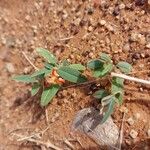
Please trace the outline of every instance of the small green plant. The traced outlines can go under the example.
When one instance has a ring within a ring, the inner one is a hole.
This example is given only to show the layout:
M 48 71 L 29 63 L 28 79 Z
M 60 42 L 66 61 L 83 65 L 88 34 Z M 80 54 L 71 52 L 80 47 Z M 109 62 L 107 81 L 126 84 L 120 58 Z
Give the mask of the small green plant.
M 98 99 L 101 100 L 101 104 L 102 106 L 101 110 L 103 113 L 104 109 L 105 107 L 106 109 L 106 110 L 101 123 L 104 123 L 112 113 L 116 102 L 117 103 L 120 105 L 121 105 L 123 101 L 124 89 L 123 91 L 124 83 L 124 79 L 117 77 L 112 77 L 111 86 L 110 92 L 103 89 L 101 89 L 95 92 L 93 96 Z M 116 65 L 113 64 L 113 62 L 109 56 L 110 55 L 104 54 L 106 53 L 101 53 L 100 58 L 93 60 L 87 63 L 87 67 L 91 69 L 92 69 L 94 78 L 95 77 L 100 77 L 100 78 L 105 76 L 109 74 L 113 71 L 119 70 L 125 74 L 127 74 L 131 71 L 132 67 L 129 63 L 122 61 L 121 61 Z
M 38 93 L 39 90 L 42 89 L 42 93 L 40 102 L 41 106 L 45 106 L 48 105 L 56 94 L 61 88 L 67 80 L 68 81 L 74 83 L 81 84 L 86 81 L 87 80 L 85 76 L 81 73 L 87 68 L 80 64 L 71 64 L 67 61 L 66 60 L 62 62 L 58 63 L 58 62 L 55 56 L 47 50 L 42 48 L 37 48 L 36 50 L 46 61 L 43 68 L 42 69 L 34 68 L 37 69 L 33 74 L 29 75 L 21 75 L 13 77 L 14 80 L 27 83 L 31 83 L 32 84 L 32 88 L 31 93 L 33 96 Z M 119 77 L 113 76 L 111 76 L 111 86 L 110 90 L 106 91 L 105 89 L 101 89 L 97 91 L 93 94 L 94 97 L 100 100 L 102 107 L 100 111 L 101 111 L 101 113 L 105 112 L 101 123 L 104 123 L 112 113 L 114 109 L 114 107 L 116 103 L 120 105 L 123 103 L 123 99 L 124 91 L 123 89 L 124 85 L 124 79 Z M 118 62 L 118 64 L 114 66 L 113 62 L 109 56 L 105 53 L 101 53 L 100 57 L 98 59 L 92 60 L 87 63 L 87 67 L 93 71 L 93 76 L 97 78 L 101 78 L 111 74 L 113 70 L 114 72 L 119 71 L 120 71 L 125 74 L 127 74 L 131 71 L 132 67 L 129 63 L 122 61 Z
M 82 75 L 82 71 L 86 70 L 85 69 L 85 67 L 83 65 L 79 64 L 71 64 L 67 61 L 66 60 L 58 64 L 56 57 L 47 50 L 42 48 L 37 48 L 36 50 L 39 54 L 41 56 L 47 61 L 42 69 L 39 69 L 32 74 L 30 75 L 20 75 L 13 77 L 14 80 L 26 83 L 30 83 L 32 84 L 32 88 L 31 92 L 32 96 L 33 96 L 38 93 L 39 90 L 42 89 L 42 93 L 40 102 L 41 106 L 46 106 L 50 102 L 66 81 L 69 81 L 73 83 L 79 83 L 84 82 L 86 81 L 86 77 Z

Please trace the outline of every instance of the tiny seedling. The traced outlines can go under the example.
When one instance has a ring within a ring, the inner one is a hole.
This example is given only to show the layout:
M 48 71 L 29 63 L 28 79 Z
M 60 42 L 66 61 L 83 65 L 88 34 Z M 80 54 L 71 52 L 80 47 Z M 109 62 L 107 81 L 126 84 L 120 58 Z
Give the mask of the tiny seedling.
M 97 91 L 93 94 L 94 97 L 100 100 L 101 100 L 101 104 L 102 106 L 101 111 L 102 113 L 105 107 L 106 109 L 101 123 L 104 123 L 112 113 L 114 109 L 115 103 L 121 105 L 123 101 L 124 89 L 123 91 L 124 83 L 124 79 L 117 77 L 112 77 L 111 86 L 111 90 L 109 91 L 107 91 L 103 89 L 101 89 Z M 89 63 L 88 61 L 87 67 L 93 71 L 93 76 L 96 77 L 101 78 L 109 74 L 113 71 L 119 70 L 125 74 L 127 74 L 131 71 L 132 67 L 129 63 L 122 61 L 121 61 L 116 65 L 113 64 L 113 62 L 109 56 L 110 55 L 104 54 L 106 53 L 101 53 L 100 58 L 93 60 L 92 59 Z
M 82 75 L 82 73 L 85 69 L 85 67 L 83 65 L 79 64 L 71 64 L 67 61 L 66 60 L 58 64 L 58 62 L 55 56 L 47 50 L 42 48 L 37 48 L 36 50 L 39 54 L 41 56 L 46 60 L 44 67 L 41 69 L 36 70 L 33 74 L 29 75 L 20 75 L 13 77 L 14 80 L 26 83 L 30 83 L 32 84 L 32 88 L 31 92 L 32 96 L 36 95 L 40 89 L 42 89 L 42 93 L 40 102 L 41 106 L 46 106 L 53 98 L 64 84 L 67 81 L 69 81 L 73 83 L 81 83 L 86 81 L 86 77 Z
M 46 61 L 43 68 L 39 69 L 36 67 L 30 62 L 30 63 L 36 70 L 33 74 L 29 75 L 21 75 L 13 77 L 14 80 L 27 83 L 31 83 L 32 84 L 32 88 L 31 93 L 33 96 L 37 94 L 40 90 L 41 89 L 42 91 L 41 98 L 40 102 L 41 106 L 45 106 L 52 101 L 53 98 L 61 88 L 67 80 L 68 81 L 73 83 L 77 83 L 74 85 L 86 85 L 90 83 L 92 83 L 92 81 L 86 82 L 86 77 L 81 73 L 86 69 L 83 65 L 79 64 L 71 64 L 67 61 L 66 60 L 59 63 L 58 62 L 55 56 L 47 50 L 42 48 L 37 48 L 36 50 Z M 132 69 L 132 67 L 129 63 L 122 61 L 118 62 L 118 64 L 114 65 L 112 60 L 111 59 L 108 54 L 102 53 L 98 59 L 92 60 L 87 63 L 87 67 L 93 71 L 93 76 L 97 78 L 101 78 L 110 75 L 109 80 L 111 77 L 111 85 L 110 90 L 101 89 L 97 91 L 93 94 L 94 97 L 100 100 L 102 106 L 100 110 L 101 114 L 104 114 L 103 118 L 101 123 L 104 123 L 112 113 L 116 104 L 122 105 L 123 101 L 124 89 L 123 90 L 124 84 L 124 79 L 125 79 L 141 83 L 149 84 L 150 85 L 149 81 L 136 78 L 129 76 L 125 74 L 129 74 Z M 122 74 L 118 73 L 118 71 L 124 73 Z M 26 59 L 29 61 L 27 57 Z

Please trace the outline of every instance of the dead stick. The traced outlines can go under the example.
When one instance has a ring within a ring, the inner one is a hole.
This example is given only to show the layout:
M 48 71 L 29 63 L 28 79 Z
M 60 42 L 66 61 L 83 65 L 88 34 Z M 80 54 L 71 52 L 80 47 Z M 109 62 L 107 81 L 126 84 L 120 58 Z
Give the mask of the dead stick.
M 64 139 L 64 143 L 70 148 L 73 150 L 75 149 L 73 145 L 66 139 Z
M 38 145 L 42 145 L 48 148 L 51 148 L 55 150 L 62 150 L 62 149 L 52 144 L 50 141 L 44 142 L 40 140 L 38 140 L 31 138 L 26 138 L 25 141 L 32 142 L 36 143 Z M 18 134 L 12 134 L 15 135 L 21 139 L 16 140 L 18 141 L 22 141 L 21 138 L 22 140 L 23 136 Z
M 30 60 L 24 52 L 22 52 L 22 53 L 25 58 L 35 70 L 39 70 Z
M 112 72 L 111 75 L 111 76 L 116 77 L 122 78 L 127 80 L 136 82 L 150 85 L 150 81 L 137 78 L 133 77 L 123 74 L 116 73 Z
M 123 117 L 121 127 L 119 141 L 119 149 L 121 150 L 122 143 L 123 139 L 123 135 L 124 123 L 125 117 L 125 113 L 123 113 Z

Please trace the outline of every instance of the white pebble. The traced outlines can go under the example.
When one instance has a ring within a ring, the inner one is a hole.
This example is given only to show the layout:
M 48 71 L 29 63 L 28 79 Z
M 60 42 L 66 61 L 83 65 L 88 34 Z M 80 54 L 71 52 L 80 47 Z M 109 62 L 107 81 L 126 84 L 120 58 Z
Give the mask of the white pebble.
M 146 48 L 149 48 L 150 50 L 150 44 L 149 42 L 146 46 Z
M 15 71 L 14 65 L 11 63 L 6 63 L 6 68 L 9 73 L 14 73 Z
M 134 139 L 137 137 L 138 133 L 138 132 L 132 129 L 130 132 L 130 136 Z
M 134 117 L 137 121 L 140 117 L 140 113 L 135 113 L 134 116 Z
M 106 24 L 106 21 L 104 20 L 100 20 L 99 24 L 100 22 L 100 26 L 101 24 L 102 26 Z
M 131 116 L 127 121 L 129 125 L 133 125 L 134 124 L 134 120 Z
M 93 27 L 91 26 L 89 26 L 88 30 L 90 33 L 93 29 Z
M 125 4 L 123 3 L 119 5 L 119 8 L 120 10 L 125 8 Z

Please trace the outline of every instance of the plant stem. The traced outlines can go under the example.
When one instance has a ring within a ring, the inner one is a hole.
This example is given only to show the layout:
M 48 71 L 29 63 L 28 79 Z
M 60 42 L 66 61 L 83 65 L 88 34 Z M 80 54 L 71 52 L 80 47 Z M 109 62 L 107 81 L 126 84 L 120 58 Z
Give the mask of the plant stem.
M 101 78 L 100 78 L 90 81 L 82 83 L 75 84 L 64 87 L 62 88 L 64 89 L 71 88 L 79 86 L 83 86 L 92 84 L 97 82 L 101 80 Z
M 133 77 L 123 74 L 116 73 L 112 72 L 111 75 L 111 76 L 115 77 L 119 77 L 127 80 L 136 82 L 150 85 L 150 81 L 137 78 Z
M 112 72 L 111 75 L 113 77 L 118 77 L 128 80 L 136 82 L 150 85 L 150 81 L 137 78 L 125 75 L 126 74 L 121 74 Z M 90 81 L 82 83 L 70 85 L 62 88 L 63 89 L 71 88 L 79 86 L 83 86 L 92 84 L 97 82 L 101 80 L 101 78 L 97 78 L 97 79 Z

